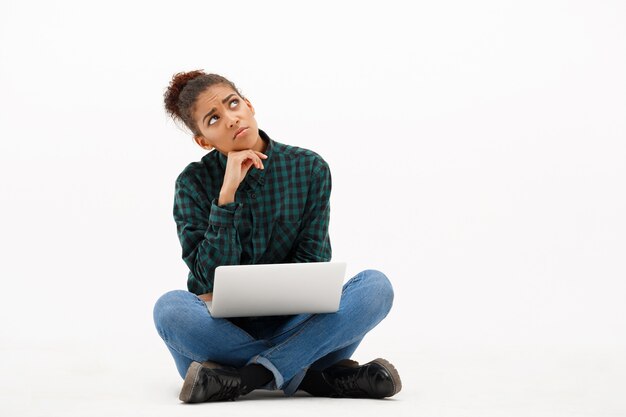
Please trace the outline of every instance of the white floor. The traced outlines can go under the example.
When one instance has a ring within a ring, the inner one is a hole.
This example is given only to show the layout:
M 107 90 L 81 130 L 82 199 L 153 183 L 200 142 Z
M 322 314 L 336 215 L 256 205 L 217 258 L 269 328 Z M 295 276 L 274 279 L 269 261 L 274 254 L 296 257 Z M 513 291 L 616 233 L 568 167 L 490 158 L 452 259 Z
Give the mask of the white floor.
M 221 415 L 290 416 L 296 415 L 423 416 L 591 416 L 626 416 L 626 349 L 580 348 L 576 349 L 527 347 L 469 348 L 418 347 L 411 351 L 406 351 L 400 355 L 386 356 L 399 370 L 403 384 L 403 390 L 393 398 L 384 400 L 331 399 L 312 398 L 304 394 L 285 399 L 280 392 L 257 391 L 234 402 L 189 405 L 180 403 L 177 397 L 182 383 L 166 351 L 156 348 L 148 354 L 129 351 L 72 351 L 68 349 L 34 348 L 3 348 L 1 361 L 0 416 L 128 416 Z M 369 353 L 356 351 L 355 359 L 364 362 L 372 358 L 362 356 Z

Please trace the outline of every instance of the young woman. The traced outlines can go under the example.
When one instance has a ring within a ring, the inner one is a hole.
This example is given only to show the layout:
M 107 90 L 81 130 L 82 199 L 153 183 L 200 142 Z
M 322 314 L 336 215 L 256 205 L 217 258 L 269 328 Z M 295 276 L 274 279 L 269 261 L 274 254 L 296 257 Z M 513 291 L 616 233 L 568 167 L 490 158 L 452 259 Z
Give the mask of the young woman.
M 257 126 L 254 107 L 238 90 L 232 82 L 217 74 L 206 74 L 201 71 L 175 74 L 165 93 L 165 108 L 169 115 L 185 124 L 199 146 L 209 151 L 200 161 L 190 163 L 176 179 L 173 213 L 182 250 L 182 258 L 189 268 L 187 283 L 188 291 L 174 290 L 162 295 L 154 306 L 153 317 L 158 332 L 173 356 L 177 369 L 184 381 L 179 398 L 184 402 L 233 400 L 256 389 L 281 389 L 288 397 L 301 389 L 315 396 L 365 398 L 381 398 L 393 396 L 402 388 L 397 370 L 388 361 L 379 358 L 363 365 L 349 359 L 365 335 L 387 315 L 393 303 L 393 289 L 387 277 L 377 270 L 365 270 L 350 279 L 343 287 L 339 312 L 329 314 L 308 314 L 224 319 L 211 317 L 205 302 L 211 300 L 214 271 L 218 265 L 308 262 L 331 261 L 331 246 L 328 232 L 330 208 L 331 176 L 328 163 L 314 151 L 277 142 Z

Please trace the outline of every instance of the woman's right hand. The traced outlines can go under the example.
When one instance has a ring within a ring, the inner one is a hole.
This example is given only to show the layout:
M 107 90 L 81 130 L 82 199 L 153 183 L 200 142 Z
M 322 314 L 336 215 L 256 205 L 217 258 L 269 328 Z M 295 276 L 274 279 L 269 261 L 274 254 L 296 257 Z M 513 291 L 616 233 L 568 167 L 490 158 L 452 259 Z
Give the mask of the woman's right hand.
M 267 155 L 251 149 L 237 151 L 232 151 L 228 153 L 223 183 L 219 199 L 219 206 L 234 201 L 234 196 L 236 191 L 253 164 L 258 169 L 264 169 L 262 159 L 266 159 Z

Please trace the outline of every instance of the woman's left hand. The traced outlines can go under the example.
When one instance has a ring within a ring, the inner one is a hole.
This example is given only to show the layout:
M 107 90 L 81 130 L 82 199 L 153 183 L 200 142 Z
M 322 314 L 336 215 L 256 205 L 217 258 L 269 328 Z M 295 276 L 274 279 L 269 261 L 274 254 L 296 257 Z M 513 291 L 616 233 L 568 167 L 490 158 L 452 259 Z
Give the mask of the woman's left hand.
M 197 297 L 204 301 L 212 301 L 212 293 L 207 293 L 199 295 Z

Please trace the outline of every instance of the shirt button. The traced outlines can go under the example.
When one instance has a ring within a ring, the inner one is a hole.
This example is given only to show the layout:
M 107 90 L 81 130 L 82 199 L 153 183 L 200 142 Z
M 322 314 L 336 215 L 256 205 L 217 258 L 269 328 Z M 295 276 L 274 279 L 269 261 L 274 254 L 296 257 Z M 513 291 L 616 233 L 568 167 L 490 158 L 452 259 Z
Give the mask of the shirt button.
M 254 199 L 256 198 L 256 194 L 254 193 L 250 195 L 252 196 L 251 197 Z

